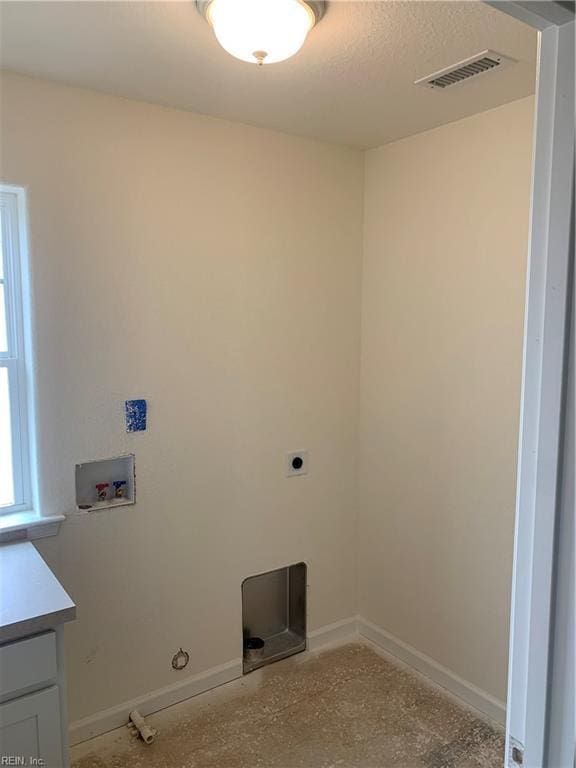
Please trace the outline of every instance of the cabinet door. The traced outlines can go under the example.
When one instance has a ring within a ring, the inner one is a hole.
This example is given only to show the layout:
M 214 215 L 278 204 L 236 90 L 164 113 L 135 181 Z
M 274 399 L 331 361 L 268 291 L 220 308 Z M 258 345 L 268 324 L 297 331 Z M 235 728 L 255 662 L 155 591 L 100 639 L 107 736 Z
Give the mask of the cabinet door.
M 16 759 L 12 764 L 41 765 L 47 768 L 63 768 L 59 694 L 57 685 L 46 689 L 8 701 L 0 705 L 0 757 Z

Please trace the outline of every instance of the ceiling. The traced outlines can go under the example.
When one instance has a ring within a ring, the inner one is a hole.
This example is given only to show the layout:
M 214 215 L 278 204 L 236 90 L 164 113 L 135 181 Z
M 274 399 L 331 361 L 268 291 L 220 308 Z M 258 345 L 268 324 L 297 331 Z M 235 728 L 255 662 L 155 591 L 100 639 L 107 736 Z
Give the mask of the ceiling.
M 126 97 L 362 148 L 377 146 L 525 96 L 534 92 L 537 36 L 535 30 L 481 2 L 471 1 L 330 1 L 326 15 L 310 34 L 302 50 L 291 60 L 262 67 L 237 61 L 222 50 L 192 1 L 168 2 L 3 2 L 0 6 L 0 64 L 3 68 Z M 412 81 L 484 50 L 491 49 L 517 60 L 515 64 L 441 92 L 414 85 Z

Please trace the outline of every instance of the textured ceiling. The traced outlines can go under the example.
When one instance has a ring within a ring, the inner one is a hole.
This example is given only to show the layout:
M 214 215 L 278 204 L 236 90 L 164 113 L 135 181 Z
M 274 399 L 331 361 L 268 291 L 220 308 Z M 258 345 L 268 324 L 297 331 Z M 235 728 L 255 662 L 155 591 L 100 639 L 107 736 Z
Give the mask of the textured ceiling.
M 331 0 L 325 17 L 311 33 L 303 49 L 292 60 L 259 68 L 233 59 L 219 47 L 210 29 L 190 2 L 5 2 L 0 5 L 0 63 L 3 68 L 134 99 L 147 101 L 357 147 L 372 147 L 488 109 L 534 92 L 537 32 L 479 1 L 392 2 Z M 518 60 L 516 64 L 441 93 L 413 85 L 414 80 L 486 49 L 491 49 Z

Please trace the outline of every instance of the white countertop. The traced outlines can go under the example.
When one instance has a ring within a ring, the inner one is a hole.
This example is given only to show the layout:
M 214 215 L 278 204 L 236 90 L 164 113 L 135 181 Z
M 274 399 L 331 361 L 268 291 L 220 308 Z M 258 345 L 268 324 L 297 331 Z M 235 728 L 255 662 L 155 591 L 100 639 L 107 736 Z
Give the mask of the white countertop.
M 0 643 L 37 633 L 74 619 L 76 614 L 76 607 L 64 589 L 32 543 L 27 542 L 0 545 Z

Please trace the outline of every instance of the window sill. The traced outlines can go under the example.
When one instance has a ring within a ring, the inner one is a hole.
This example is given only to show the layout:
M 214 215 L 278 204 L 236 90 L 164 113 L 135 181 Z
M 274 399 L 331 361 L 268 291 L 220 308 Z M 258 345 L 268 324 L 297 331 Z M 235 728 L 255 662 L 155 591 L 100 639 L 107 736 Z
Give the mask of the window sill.
M 0 543 L 18 540 L 32 540 L 52 536 L 58 534 L 61 524 L 65 519 L 65 515 L 56 515 L 47 517 L 43 517 L 32 511 L 24 511 L 0 515 Z

